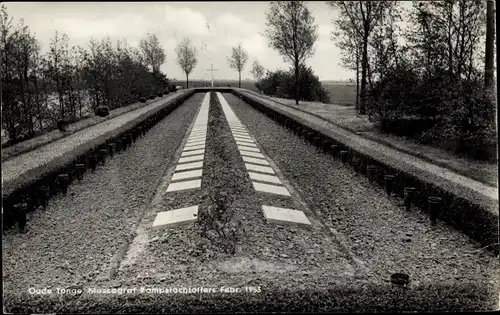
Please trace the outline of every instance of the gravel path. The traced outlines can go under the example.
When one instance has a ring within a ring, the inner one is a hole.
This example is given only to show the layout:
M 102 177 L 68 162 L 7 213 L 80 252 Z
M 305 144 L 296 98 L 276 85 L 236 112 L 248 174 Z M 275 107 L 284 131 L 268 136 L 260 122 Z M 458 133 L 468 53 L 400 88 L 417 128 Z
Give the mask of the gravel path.
M 478 249 L 476 244 L 470 241 L 468 237 L 448 226 L 439 225 L 432 230 L 429 226 L 426 214 L 416 209 L 406 213 L 401 204 L 401 200 L 394 198 L 389 199 L 381 188 L 371 185 L 365 177 L 356 175 L 352 170 L 342 165 L 340 161 L 319 153 L 311 145 L 303 143 L 300 139 L 233 95 L 224 94 L 228 102 L 265 149 L 273 158 L 293 185 L 299 188 L 303 197 L 311 208 L 318 210 L 332 227 L 346 236 L 345 240 L 350 248 L 369 268 L 374 281 L 382 283 L 387 281 L 392 272 L 407 272 L 415 285 L 433 281 L 457 283 L 476 281 L 497 285 L 495 281 L 499 266 L 498 261 L 488 252 Z
M 67 197 L 57 197 L 50 202 L 46 211 L 35 211 L 28 215 L 28 234 L 19 234 L 14 230 L 4 232 L 3 249 L 3 274 L 4 292 L 26 292 L 29 286 L 40 288 L 84 284 L 107 275 L 110 264 L 116 252 L 123 244 L 148 203 L 164 170 L 168 165 L 200 103 L 202 95 L 196 94 L 154 127 L 127 150 L 117 155 L 94 173 L 87 174 L 81 182 L 77 182 L 70 186 Z
M 288 106 L 260 98 L 272 108 L 277 108 L 280 110 L 288 113 L 302 121 L 307 121 L 324 130 L 326 134 L 330 134 L 359 152 L 365 153 L 398 169 L 403 169 L 411 174 L 430 182 L 434 183 L 448 191 L 451 191 L 486 208 L 497 216 L 499 212 L 498 205 L 498 188 L 487 185 L 472 179 L 468 178 L 443 167 L 432 164 L 405 153 L 399 151 L 379 144 L 371 140 L 358 136 L 331 123 L 307 113 L 293 109 Z M 252 94 L 253 98 L 258 96 Z M 246 93 L 244 90 L 239 92 Z
M 30 215 L 27 234 L 22 235 L 9 231 L 3 235 L 4 293 L 25 292 L 30 284 L 38 287 L 63 287 L 73 284 L 99 288 L 194 288 L 202 286 L 219 290 L 221 286 L 238 288 L 247 294 L 225 294 L 225 305 L 239 305 L 234 301 L 249 299 L 249 287 L 262 292 L 251 295 L 259 300 L 256 309 L 247 304 L 245 310 L 326 310 L 346 311 L 398 309 L 412 310 L 415 303 L 425 310 L 457 308 L 467 305 L 473 308 L 491 308 L 492 303 L 484 298 L 487 292 L 499 292 L 494 276 L 498 274 L 498 260 L 478 248 L 460 233 L 439 223 L 433 230 L 428 227 L 427 216 L 416 209 L 406 213 L 398 199 L 388 199 L 380 188 L 372 185 L 336 160 L 319 153 L 283 128 L 233 95 L 223 94 L 233 110 L 256 140 L 261 149 L 280 169 L 279 175 L 288 181 L 306 204 L 303 210 L 312 223 L 311 227 L 266 224 L 260 207 L 269 197 L 254 190 L 217 98 L 212 94 L 201 189 L 165 194 L 173 168 L 205 93 L 197 93 L 157 125 L 128 150 L 121 153 L 94 174 L 86 175 L 82 182 L 70 186 L 68 196 L 54 199 L 45 212 L 36 211 Z M 174 295 L 137 292 L 129 295 L 84 294 L 76 298 L 68 297 L 64 302 L 58 294 L 47 297 L 53 302 L 44 302 L 45 296 L 30 297 L 30 301 L 12 298 L 9 302 L 17 310 L 39 313 L 84 311 L 91 312 L 164 312 L 191 309 L 217 311 L 215 304 L 221 301 L 220 295 Z M 154 232 L 151 227 L 157 212 L 200 203 L 200 211 L 214 205 L 207 196 L 219 196 L 226 194 L 235 198 L 233 206 L 235 220 L 243 223 L 236 253 L 229 254 L 200 237 L 199 225 L 194 224 Z M 132 229 L 142 236 L 144 248 L 118 270 L 114 279 L 106 280 L 110 264 Z M 408 272 L 412 281 L 408 289 L 396 288 L 387 283 L 390 274 L 399 271 Z M 328 227 L 336 231 L 343 244 L 361 260 L 366 269 L 360 271 L 329 231 Z M 292 207 L 297 203 L 282 199 L 283 205 Z M 139 230 L 134 229 L 142 216 Z M 481 304 L 473 299 L 482 296 Z M 307 304 L 317 306 L 304 309 Z
M 229 221 L 234 222 L 240 221 L 242 224 L 235 254 L 227 253 L 218 246 L 201 237 L 200 226 L 193 224 L 155 232 L 149 228 L 147 245 L 135 264 L 125 266 L 118 274 L 115 283 L 139 284 L 156 283 L 187 286 L 210 285 L 232 285 L 239 286 L 250 283 L 261 286 L 275 284 L 283 288 L 297 285 L 301 279 L 311 286 L 326 284 L 338 278 L 343 278 L 345 282 L 355 277 L 356 269 L 339 247 L 335 240 L 314 217 L 312 211 L 304 211 L 312 223 L 312 227 L 300 226 L 285 226 L 266 223 L 261 207 L 264 203 L 276 206 L 293 207 L 298 203 L 289 198 L 255 192 L 217 97 L 212 97 L 211 103 L 201 191 L 192 190 L 170 194 L 161 193 L 161 201 L 145 215 L 142 226 L 146 229 L 151 226 L 157 212 L 200 204 L 200 212 L 214 206 L 208 195 L 219 197 L 225 194 L 234 198 L 234 203 L 227 209 L 226 213 L 234 212 Z M 283 277 L 283 272 L 293 274 L 293 281 L 288 277 Z
M 40 148 L 23 154 L 2 163 L 2 180 L 4 185 L 30 170 L 41 166 L 57 157 L 62 155 L 66 152 L 70 151 L 77 147 L 81 144 L 98 137 L 127 123 L 143 114 L 163 105 L 167 101 L 182 94 L 175 94 L 163 98 L 148 105 L 126 113 L 117 117 L 105 121 L 95 126 L 81 130 L 61 139 L 50 143 Z

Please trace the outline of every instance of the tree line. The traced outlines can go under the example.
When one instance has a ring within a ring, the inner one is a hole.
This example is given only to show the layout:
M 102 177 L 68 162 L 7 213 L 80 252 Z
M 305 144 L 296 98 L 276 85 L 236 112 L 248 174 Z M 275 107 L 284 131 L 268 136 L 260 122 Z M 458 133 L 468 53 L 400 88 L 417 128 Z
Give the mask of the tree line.
M 141 41 L 139 47 L 132 47 L 124 40 L 119 40 L 114 43 L 108 38 L 99 40 L 91 39 L 86 47 L 69 46 L 69 38 L 66 34 L 56 31 L 45 54 L 41 53 L 41 45 L 21 18 L 16 24 L 8 14 L 6 6 L 2 4 L 0 8 L 1 32 L 0 45 L 2 64 L 1 78 L 2 108 L 2 128 L 6 130 L 9 140 L 7 144 L 14 144 L 54 128 L 58 121 L 76 121 L 90 115 L 100 106 L 106 106 L 112 109 L 131 104 L 142 98 L 146 98 L 165 92 L 168 86 L 168 79 L 159 70 L 160 65 L 164 63 L 165 54 L 155 34 L 147 34 Z
M 406 8 L 402 1 L 328 1 L 327 6 L 337 15 L 331 20 L 334 28 L 330 38 L 341 51 L 340 65 L 356 72 L 356 109 L 360 115 L 368 115 L 370 119 L 378 123 L 382 131 L 410 136 L 423 142 L 446 147 L 459 153 L 475 154 L 480 158 L 491 158 L 496 152 L 494 69 L 494 25 L 493 2 L 458 0 L 426 1 L 413 1 L 410 8 Z M 102 104 L 114 108 L 129 104 L 136 100 L 163 91 L 168 85 L 168 78 L 159 70 L 165 59 L 165 53 L 156 35 L 148 34 L 142 39 L 138 48 L 131 47 L 123 40 L 112 43 L 110 39 L 91 40 L 87 47 L 69 47 L 67 35 L 56 33 L 50 44 L 49 52 L 41 56 L 39 43 L 22 21 L 14 26 L 3 4 L 1 9 L 2 87 L 2 125 L 14 140 L 33 136 L 36 131 L 52 126 L 55 120 L 66 118 L 73 120 L 83 117 Z M 318 38 L 315 20 L 304 1 L 272 1 L 266 14 L 266 29 L 262 35 L 267 39 L 269 46 L 277 51 L 290 66 L 289 70 L 268 71 L 255 59 L 250 72 L 257 80 L 257 87 L 268 94 L 295 99 L 297 106 L 301 100 L 329 102 L 328 96 L 317 77 L 305 61 L 315 54 L 314 46 Z M 198 50 L 187 37 L 176 46 L 177 62 L 186 75 L 186 88 L 189 88 L 189 76 L 198 63 Z M 238 72 L 241 88 L 241 74 L 249 59 L 244 47 L 233 47 L 227 60 L 230 67 Z M 406 21 L 406 29 L 400 26 Z M 483 38 L 487 43 L 483 50 Z
M 2 147 L 18 143 L 55 128 L 61 121 L 74 122 L 92 115 L 99 107 L 104 106 L 113 109 L 148 99 L 159 94 L 167 93 L 173 89 L 164 73 L 160 69 L 166 58 L 165 52 L 157 36 L 149 33 L 144 36 L 138 47 L 131 47 L 125 39 L 114 42 L 108 37 L 98 40 L 92 38 L 85 47 L 69 45 L 69 35 L 55 31 L 47 52 L 42 54 L 41 45 L 31 30 L 21 19 L 15 23 L 14 18 L 9 16 L 5 4 L 1 4 L 0 11 L 0 45 L 2 64 L 1 79 L 2 109 L 2 129 L 6 131 L 8 140 L 5 144 L 2 134 Z M 189 88 L 189 76 L 198 63 L 197 50 L 188 38 L 184 38 L 176 47 L 177 61 L 186 75 L 186 88 Z M 241 72 L 248 58 L 246 51 L 240 46 L 234 49 L 228 61 L 231 67 L 239 72 L 241 85 Z
M 337 15 L 331 20 L 335 30 L 331 33 L 331 40 L 341 51 L 340 65 L 356 72 L 356 109 L 360 115 L 368 115 L 371 120 L 376 122 L 382 131 L 410 137 L 422 142 L 441 147 L 476 158 L 485 159 L 496 159 L 496 143 L 495 114 L 496 92 L 494 88 L 494 5 L 492 1 L 449 0 L 435 1 L 412 1 L 409 9 L 400 1 L 384 1 L 327 1 L 327 6 Z M 306 59 L 314 55 L 314 45 L 317 39 L 317 26 L 311 13 L 303 1 L 271 1 L 266 17 L 266 29 L 263 35 L 267 38 L 270 47 L 276 50 L 290 66 L 290 71 L 293 75 L 295 91 L 293 97 L 297 105 L 311 92 L 303 88 L 304 82 L 314 82 L 314 76 L 305 64 Z M 278 77 L 287 77 L 283 71 L 268 72 L 265 76 L 263 67 L 256 61 L 252 67 L 252 73 L 259 81 L 257 85 L 279 94 L 280 88 L 275 87 Z M 310 73 L 311 79 L 301 82 L 301 70 Z M 309 84 L 310 89 L 317 89 L 315 85 Z M 401 23 L 406 21 L 407 27 L 403 28 Z

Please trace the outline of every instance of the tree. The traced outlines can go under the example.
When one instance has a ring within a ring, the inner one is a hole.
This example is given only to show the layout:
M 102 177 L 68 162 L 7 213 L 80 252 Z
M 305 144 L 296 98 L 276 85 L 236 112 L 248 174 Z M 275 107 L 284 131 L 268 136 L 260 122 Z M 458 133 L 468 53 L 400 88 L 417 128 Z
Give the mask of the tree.
M 360 76 L 359 78 L 360 70 L 361 39 L 357 32 L 352 28 L 349 20 L 345 16 L 341 16 L 331 22 L 335 25 L 335 30 L 331 34 L 331 39 L 340 49 L 341 54 L 340 59 L 340 65 L 351 70 L 355 70 L 356 74 L 356 100 L 355 107 L 359 112 Z
M 252 65 L 251 73 L 255 79 L 259 80 L 262 78 L 265 73 L 265 68 L 257 61 L 259 60 L 255 60 Z
M 40 44 L 22 19 L 16 25 L 8 15 L 6 7 L 3 3 L 0 7 L 0 20 L 1 96 L 2 128 L 7 131 L 7 145 L 12 145 L 32 137 L 39 131 L 56 126 L 55 122 L 61 119 L 75 121 L 90 113 L 101 105 L 108 105 L 111 109 L 128 105 L 142 97 L 149 97 L 165 90 L 168 83 L 165 75 L 158 71 L 161 61 L 154 61 L 152 65 L 157 71 L 155 75 L 148 71 L 147 59 L 144 50 L 126 46 L 126 42 L 119 41 L 115 47 L 109 37 L 99 41 L 91 39 L 89 47 L 69 47 L 69 39 L 67 35 L 56 32 L 49 45 L 49 51 L 43 56 L 40 52 Z M 153 39 L 153 45 L 142 45 L 148 49 L 158 45 L 158 41 Z
M 494 74 L 494 54 L 495 32 L 495 24 L 494 26 L 495 18 L 494 10 L 495 2 L 492 0 L 487 0 L 486 24 L 486 30 L 485 53 L 485 86 L 486 90 L 493 90 Z
M 369 56 L 368 53 L 370 36 L 375 28 L 380 25 L 384 15 L 390 7 L 396 4 L 391 1 L 330 1 L 326 3 L 332 8 L 340 10 L 340 15 L 338 23 L 342 25 L 341 30 L 347 36 L 351 36 L 356 35 L 360 42 L 361 50 L 361 98 L 359 108 L 359 114 L 366 114 L 366 100 L 368 79 L 371 79 L 370 74 Z
M 317 31 L 317 25 L 314 25 L 314 19 L 309 10 L 302 1 L 276 1 L 270 3 L 270 8 L 266 15 L 266 29 L 264 35 L 268 40 L 271 47 L 276 50 L 282 55 L 285 62 L 290 62 L 294 68 L 295 86 L 295 99 L 297 106 L 299 101 L 299 76 L 300 66 L 304 63 L 306 59 L 314 54 L 314 44 L 318 38 Z
M 155 75 L 160 72 L 160 66 L 165 62 L 166 56 L 163 48 L 162 48 L 156 35 L 148 33 L 140 42 L 140 47 L 144 56 L 144 60 L 147 66 L 151 66 L 152 70 Z
M 189 75 L 195 67 L 198 61 L 197 56 L 197 51 L 195 47 L 191 43 L 190 39 L 184 38 L 178 45 L 175 50 L 177 55 L 177 60 L 179 64 L 185 73 L 186 75 L 186 90 L 188 87 L 188 79 Z
M 248 55 L 245 50 L 241 47 L 241 44 L 236 47 L 233 47 L 231 57 L 227 58 L 228 61 L 231 68 L 239 72 L 239 88 L 241 88 L 241 73 L 245 65 L 248 60 Z
M 480 1 L 455 0 L 451 1 L 414 2 L 410 21 L 413 25 L 412 29 L 408 31 L 406 38 L 412 49 L 414 59 L 419 61 L 428 78 L 438 73 L 446 73 L 450 81 L 455 81 L 464 78 L 468 81 L 472 80 L 476 67 L 474 57 L 479 55 L 479 41 L 484 32 L 485 19 L 484 12 L 484 2 Z

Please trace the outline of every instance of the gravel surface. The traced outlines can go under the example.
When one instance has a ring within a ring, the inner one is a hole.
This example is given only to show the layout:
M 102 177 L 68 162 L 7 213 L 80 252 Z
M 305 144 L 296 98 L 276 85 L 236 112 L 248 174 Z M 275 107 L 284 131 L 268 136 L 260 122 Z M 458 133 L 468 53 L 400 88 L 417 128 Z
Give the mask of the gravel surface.
M 77 182 L 70 186 L 67 197 L 58 196 L 50 201 L 49 205 L 45 211 L 36 211 L 28 214 L 27 234 L 18 234 L 15 230 L 4 231 L 3 249 L 3 274 L 4 292 L 26 292 L 29 286 L 40 288 L 84 284 L 106 276 L 111 262 L 118 249 L 122 246 L 147 205 L 164 170 L 172 161 L 172 157 L 196 111 L 203 96 L 196 94 L 154 127 L 127 150 L 118 154 L 94 173 L 87 174 L 81 182 Z M 120 116 L 119 121 L 127 118 Z
M 170 285 L 241 285 L 245 283 L 253 283 L 260 286 L 273 284 L 285 287 L 295 286 L 302 280 L 313 286 L 317 283 L 326 283 L 338 278 L 353 279 L 355 271 L 346 254 L 342 252 L 335 240 L 314 217 L 312 212 L 305 212 L 312 222 L 312 227 L 300 226 L 284 226 L 266 223 L 261 208 L 262 204 L 291 207 L 298 203 L 292 199 L 258 193 L 254 190 L 247 172 L 217 98 L 212 96 L 201 192 L 196 191 L 167 194 L 162 194 L 162 202 L 145 216 L 144 228 L 151 227 L 156 213 L 168 209 L 200 204 L 200 212 L 205 211 L 213 205 L 208 196 L 218 197 L 225 193 L 235 199 L 226 212 L 234 211 L 231 222 L 241 221 L 240 236 L 235 254 L 228 253 L 200 236 L 200 226 L 193 224 L 161 231 L 149 231 L 147 246 L 134 265 L 129 265 L 120 271 L 117 278 L 118 283 L 153 283 L 158 282 Z M 291 272 L 295 275 L 291 282 L 289 277 L 283 278 L 283 272 Z
M 397 199 L 388 199 L 380 188 L 373 186 L 336 160 L 318 153 L 295 136 L 231 94 L 223 94 L 229 104 L 256 139 L 260 148 L 280 169 L 279 175 L 293 185 L 296 201 L 280 200 L 289 206 L 305 204 L 302 209 L 312 222 L 312 227 L 267 225 L 260 208 L 263 202 L 274 202 L 254 190 L 214 92 L 210 107 L 209 125 L 201 190 L 165 194 L 166 188 L 186 137 L 205 93 L 198 93 L 162 121 L 128 150 L 118 155 L 93 175 L 85 176 L 83 181 L 70 186 L 68 197 L 54 199 L 46 212 L 34 212 L 28 224 L 28 234 L 9 232 L 4 236 L 4 293 L 25 292 L 30 283 L 39 288 L 83 284 L 83 288 L 188 288 L 203 287 L 214 288 L 218 294 L 159 294 L 139 292 L 121 295 L 84 293 L 80 296 L 63 298 L 59 295 L 22 297 L 17 296 L 8 300 L 9 310 L 27 313 L 74 312 L 196 312 L 219 311 L 311 311 L 408 310 L 493 309 L 492 292 L 499 292 L 494 276 L 498 271 L 498 260 L 478 248 L 460 233 L 439 223 L 433 230 L 428 227 L 425 215 L 416 209 L 406 213 Z M 198 204 L 202 211 L 213 205 L 206 197 L 224 193 L 235 198 L 233 218 L 243 223 L 236 253 L 229 254 L 200 237 L 199 225 L 193 224 L 155 232 L 151 228 L 156 212 Z M 112 280 L 106 280 L 110 262 L 142 215 L 130 253 L 137 239 L 140 246 L 135 259 L 126 259 Z M 407 288 L 394 287 L 387 281 L 391 272 L 406 271 L 413 280 Z M 220 286 L 239 288 L 241 294 L 220 294 Z M 362 261 L 363 269 L 351 260 L 342 243 Z M 328 232 L 329 228 L 337 231 L 338 240 Z
M 77 122 L 70 124 L 67 132 L 61 132 L 56 129 L 36 137 L 2 149 L 1 161 L 3 162 L 16 156 L 67 136 L 73 133 L 92 126 L 102 122 L 142 107 L 144 107 L 152 103 L 160 100 L 159 98 L 154 100 L 149 100 L 145 103 L 137 102 L 127 106 L 118 108 L 110 111 L 108 116 L 102 117 L 95 115 Z M 162 98 L 163 100 L 173 96 L 176 94 L 170 94 Z
M 360 137 L 329 122 L 304 112 L 293 109 L 288 106 L 260 98 L 264 102 L 272 108 L 276 108 L 289 114 L 303 122 L 307 125 L 313 125 L 342 142 L 347 143 L 354 149 L 362 153 L 364 153 L 397 169 L 401 169 L 428 182 L 433 183 L 447 191 L 450 191 L 456 194 L 474 202 L 484 207 L 494 214 L 498 215 L 498 189 L 458 174 L 447 169 L 430 163 L 394 149 L 379 144 L 373 141 Z M 243 93 L 248 93 L 244 91 L 239 91 Z M 257 96 L 252 94 L 253 98 Z
M 342 165 L 338 160 L 314 150 L 312 146 L 303 142 L 297 137 L 238 98 L 230 94 L 224 94 L 228 102 L 265 149 L 268 155 L 272 157 L 293 185 L 299 188 L 308 205 L 321 213 L 325 222 L 345 236 L 345 240 L 354 254 L 364 262 L 374 280 L 380 283 L 387 282 L 393 272 L 404 272 L 409 274 L 412 280 L 412 285 L 426 284 L 434 281 L 461 284 L 477 281 L 497 286 L 498 262 L 489 252 L 477 248 L 477 244 L 461 233 L 448 226 L 439 224 L 434 229 L 429 226 L 426 214 L 417 209 L 413 209 L 409 212 L 405 211 L 400 199 L 387 197 L 382 189 L 369 184 L 367 179 Z
M 127 123 L 143 114 L 161 106 L 167 101 L 181 94 L 176 94 L 165 97 L 146 106 L 126 113 L 117 117 L 105 121 L 91 128 L 86 128 L 61 139 L 50 143 L 37 149 L 23 154 L 2 163 L 2 175 L 3 185 L 7 184 L 29 170 L 39 167 L 71 150 L 88 141 L 96 138 Z

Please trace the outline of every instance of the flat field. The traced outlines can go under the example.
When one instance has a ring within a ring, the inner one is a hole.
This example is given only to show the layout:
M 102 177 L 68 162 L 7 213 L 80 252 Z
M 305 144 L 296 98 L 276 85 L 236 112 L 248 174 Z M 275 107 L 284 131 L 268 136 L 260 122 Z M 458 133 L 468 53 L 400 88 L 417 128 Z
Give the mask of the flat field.
M 356 86 L 350 83 L 346 82 L 338 82 L 326 81 L 321 83 L 328 92 L 330 96 L 331 104 L 344 105 L 354 105 L 356 97 Z M 214 80 L 214 85 L 227 86 L 228 84 L 232 87 L 238 87 L 238 80 Z M 189 87 L 199 87 L 205 85 L 210 86 L 211 82 L 209 81 L 198 80 L 194 80 L 189 82 Z M 256 90 L 255 85 L 255 81 L 241 81 L 241 88 L 252 90 Z M 173 81 L 174 85 L 179 85 L 185 87 L 186 83 L 185 81 Z

